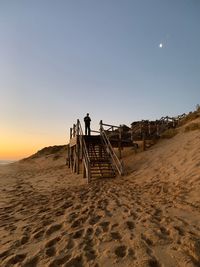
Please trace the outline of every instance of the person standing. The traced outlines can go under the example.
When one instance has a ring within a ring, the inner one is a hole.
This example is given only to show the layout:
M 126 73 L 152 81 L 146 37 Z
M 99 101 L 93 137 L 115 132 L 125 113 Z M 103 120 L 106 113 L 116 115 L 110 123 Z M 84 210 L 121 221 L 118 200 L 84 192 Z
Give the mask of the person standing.
M 90 135 L 91 131 L 90 127 L 91 117 L 90 119 L 89 114 L 88 112 L 84 119 L 85 125 L 85 135 Z

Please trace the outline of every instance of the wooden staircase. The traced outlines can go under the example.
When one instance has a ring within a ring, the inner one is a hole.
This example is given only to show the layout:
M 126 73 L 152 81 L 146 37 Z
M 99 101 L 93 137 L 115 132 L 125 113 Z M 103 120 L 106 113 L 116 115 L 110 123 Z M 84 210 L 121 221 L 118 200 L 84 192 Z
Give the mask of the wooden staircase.
M 77 120 L 77 124 L 73 124 L 73 128 L 70 128 L 70 140 L 67 151 L 67 158 L 66 163 L 71 170 L 75 173 L 79 174 L 81 172 L 83 173 L 83 177 L 86 178 L 88 183 L 90 182 L 92 178 L 111 178 L 117 175 L 123 175 L 123 165 L 116 154 L 103 127 L 103 123 L 100 123 L 100 131 L 91 131 L 99 135 L 93 135 L 87 136 L 83 134 L 83 131 L 79 120 Z
M 91 178 L 112 178 L 116 176 L 116 174 L 112 164 L 112 162 L 104 144 L 101 136 L 84 136 L 84 139 L 87 147 L 90 163 L 90 172 Z

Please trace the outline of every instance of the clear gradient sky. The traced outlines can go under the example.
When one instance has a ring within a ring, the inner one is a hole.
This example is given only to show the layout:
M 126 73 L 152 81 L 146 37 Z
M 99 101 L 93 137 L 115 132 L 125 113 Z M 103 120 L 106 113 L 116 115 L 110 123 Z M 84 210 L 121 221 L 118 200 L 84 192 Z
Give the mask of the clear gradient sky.
M 101 118 L 105 123 L 130 125 L 133 121 L 143 119 L 158 119 L 163 116 L 173 116 L 194 110 L 196 105 L 200 103 L 200 0 L 29 0 L 0 0 L 0 159 L 17 159 L 30 155 L 45 146 L 68 143 L 69 129 L 78 117 L 82 120 L 86 113 L 90 113 L 92 120 L 92 128 L 98 129 L 98 124 Z M 162 43 L 163 47 L 158 46 Z

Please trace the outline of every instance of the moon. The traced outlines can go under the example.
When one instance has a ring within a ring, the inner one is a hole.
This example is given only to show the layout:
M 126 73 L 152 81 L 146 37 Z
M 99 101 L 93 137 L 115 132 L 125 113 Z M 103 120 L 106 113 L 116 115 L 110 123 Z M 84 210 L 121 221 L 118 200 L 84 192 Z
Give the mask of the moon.
M 159 48 L 163 48 L 163 44 L 161 42 L 159 45 Z

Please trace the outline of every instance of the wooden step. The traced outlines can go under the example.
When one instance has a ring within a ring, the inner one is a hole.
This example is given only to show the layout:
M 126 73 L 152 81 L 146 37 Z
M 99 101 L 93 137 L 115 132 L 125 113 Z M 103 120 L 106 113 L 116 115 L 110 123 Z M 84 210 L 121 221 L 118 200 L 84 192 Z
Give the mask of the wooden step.
M 110 178 L 115 177 L 115 172 L 112 167 L 112 165 L 110 161 L 110 157 L 107 152 L 103 144 L 102 145 L 101 137 L 99 136 L 84 136 L 87 148 L 88 148 L 88 154 L 90 159 L 90 163 L 91 177 L 94 178 Z

